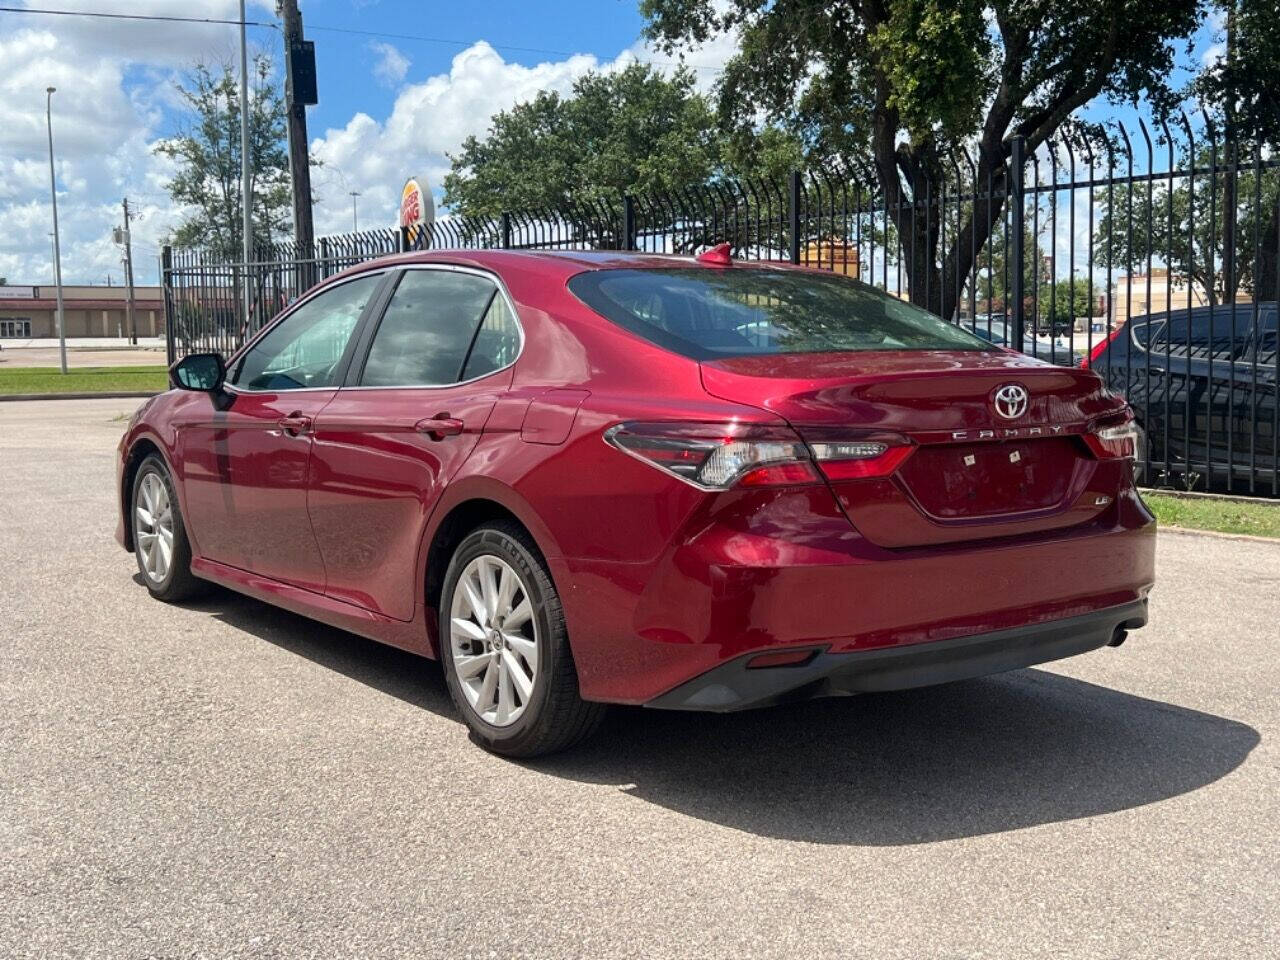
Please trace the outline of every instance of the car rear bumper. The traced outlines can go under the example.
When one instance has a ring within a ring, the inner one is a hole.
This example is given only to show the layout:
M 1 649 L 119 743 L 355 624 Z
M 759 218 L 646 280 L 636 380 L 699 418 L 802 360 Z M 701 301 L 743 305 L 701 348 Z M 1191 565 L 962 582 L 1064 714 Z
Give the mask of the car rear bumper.
M 1144 602 L 1155 580 L 1155 523 L 1131 486 L 1093 523 L 1025 536 L 906 550 L 881 549 L 856 533 L 841 514 L 821 515 L 819 499 L 801 503 L 796 492 L 752 512 L 751 525 L 698 516 L 687 526 L 695 533 L 678 539 L 664 555 L 644 563 L 550 557 L 556 583 L 569 585 L 561 594 L 583 697 L 600 701 L 647 705 L 720 667 L 759 653 L 804 649 L 821 651 L 822 657 L 865 656 L 879 650 L 928 649 L 974 637 L 1005 636 L 1007 631 L 1030 630 Z M 1111 630 L 1100 630 L 1096 646 L 1108 641 Z M 1053 659 L 1053 646 L 1039 661 Z
M 644 704 L 651 708 L 725 712 L 765 706 L 786 701 L 913 688 L 989 675 L 1061 659 L 1124 641 L 1125 632 L 1147 623 L 1146 599 L 1078 616 L 971 636 L 849 653 L 830 653 L 816 647 L 810 659 L 797 665 L 753 668 L 750 662 L 760 654 L 749 654 L 723 664 Z

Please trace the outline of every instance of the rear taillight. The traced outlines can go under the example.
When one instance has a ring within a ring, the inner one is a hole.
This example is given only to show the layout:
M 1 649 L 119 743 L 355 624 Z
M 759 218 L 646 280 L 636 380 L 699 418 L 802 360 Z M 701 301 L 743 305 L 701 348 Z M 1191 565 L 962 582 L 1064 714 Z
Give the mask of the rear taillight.
M 665 423 L 630 423 L 616 425 L 605 432 L 606 441 L 621 450 L 703 489 L 724 490 L 736 485 L 753 486 L 818 482 L 819 478 L 811 467 L 809 453 L 802 440 L 789 429 L 755 425 L 677 422 Z
M 1090 368 L 1106 350 L 1111 343 L 1119 334 L 1123 328 L 1123 326 L 1115 328 L 1110 334 L 1096 342 L 1090 351 L 1087 356 L 1082 359 L 1080 364 L 1081 368 Z
M 1114 419 L 1097 424 L 1085 435 L 1085 439 L 1090 448 L 1099 459 L 1127 458 L 1136 461 L 1138 454 L 1139 431 L 1131 413 L 1125 413 L 1122 419 Z
M 882 477 L 892 474 L 915 448 L 908 445 L 893 445 L 883 442 L 856 442 L 852 443 L 815 443 L 811 445 L 822 471 L 827 478 L 834 481 Z
M 605 440 L 619 449 L 705 490 L 726 490 L 730 488 L 810 484 L 822 481 L 818 471 L 833 481 L 891 475 L 911 451 L 912 447 L 880 440 L 825 440 L 808 444 L 787 427 L 737 424 L 672 422 L 652 423 L 629 422 L 614 426 L 605 432 Z

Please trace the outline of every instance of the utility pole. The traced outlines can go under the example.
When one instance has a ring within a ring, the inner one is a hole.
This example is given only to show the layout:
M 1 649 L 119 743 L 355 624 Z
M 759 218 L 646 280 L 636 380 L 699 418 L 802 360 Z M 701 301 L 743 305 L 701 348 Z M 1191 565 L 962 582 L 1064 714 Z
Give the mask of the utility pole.
M 61 372 L 65 375 L 68 371 L 66 354 L 65 317 L 60 259 L 60 242 L 58 224 L 51 115 L 51 98 L 56 88 L 50 85 L 47 89 L 47 103 L 46 110 L 48 137 L 53 228 L 55 280 L 57 295 L 57 323 L 59 339 Z
M 242 227 L 242 250 L 244 265 L 244 278 L 242 292 L 242 306 L 243 310 L 242 329 L 248 330 L 250 311 L 250 290 L 249 273 L 252 260 L 252 185 L 249 147 L 248 68 L 245 5 L 245 0 L 240 0 L 240 50 L 241 72 L 240 107 L 241 131 L 241 161 Z
M 358 232 L 357 198 L 361 195 L 358 191 L 350 191 L 349 193 L 352 198 L 353 224 L 353 232 Z
M 278 0 L 277 11 L 282 20 L 286 63 L 286 92 L 287 126 L 293 206 L 294 239 L 303 257 L 309 257 L 314 241 L 307 130 L 305 107 L 317 102 L 314 44 L 304 39 L 302 19 L 296 0 Z
M 135 310 L 133 269 L 131 249 L 130 212 L 127 197 L 123 199 L 123 221 L 124 225 L 118 241 L 122 243 L 124 248 L 124 256 L 123 260 L 126 286 L 127 324 L 131 344 L 137 345 L 137 334 Z

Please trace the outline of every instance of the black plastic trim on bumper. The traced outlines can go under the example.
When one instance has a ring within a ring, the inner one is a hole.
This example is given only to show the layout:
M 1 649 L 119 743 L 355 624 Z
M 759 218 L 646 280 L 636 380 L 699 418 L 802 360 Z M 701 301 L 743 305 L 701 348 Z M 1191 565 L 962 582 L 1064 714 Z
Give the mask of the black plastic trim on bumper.
M 715 667 L 645 704 L 652 708 L 725 712 L 808 698 L 905 689 L 994 674 L 1077 655 L 1110 644 L 1123 631 L 1139 628 L 1147 623 L 1147 603 L 1145 599 L 1079 616 L 971 636 L 847 653 L 819 653 L 804 665 L 749 669 L 747 661 L 765 651 L 756 651 Z

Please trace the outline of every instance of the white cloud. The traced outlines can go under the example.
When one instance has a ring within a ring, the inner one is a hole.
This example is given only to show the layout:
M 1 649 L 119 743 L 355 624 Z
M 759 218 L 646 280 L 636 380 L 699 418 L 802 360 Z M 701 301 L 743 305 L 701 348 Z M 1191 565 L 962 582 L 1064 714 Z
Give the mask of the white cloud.
M 1225 56 L 1226 50 L 1225 42 L 1217 42 L 1209 45 L 1203 52 L 1201 56 L 1201 61 L 1204 66 L 1212 66 Z
M 381 42 L 370 42 L 369 47 L 378 57 L 373 69 L 374 76 L 382 84 L 393 87 L 402 82 L 405 78 L 411 63 L 410 59 L 392 44 Z
M 639 41 L 609 61 L 585 54 L 530 66 L 509 62 L 483 40 L 455 55 L 449 71 L 401 88 L 389 117 L 380 121 L 361 111 L 342 128 L 330 129 L 312 142 L 312 154 L 324 163 L 313 175 L 314 191 L 319 201 L 314 211 L 317 234 L 350 230 L 349 191 L 360 191 L 360 223 L 368 227 L 394 225 L 402 186 L 407 177 L 425 175 L 438 195 L 444 174 L 450 169 L 447 154 L 457 152 L 467 135 L 484 135 L 494 114 L 531 99 L 542 89 L 567 94 L 575 81 L 590 71 L 613 72 L 639 60 L 655 62 L 664 73 L 673 72 L 679 59 L 661 54 Z M 722 36 L 687 54 L 685 61 L 695 68 L 695 80 L 700 91 L 709 93 L 722 66 L 737 49 L 736 37 Z
M 387 226 L 395 223 L 401 186 L 409 176 L 425 174 L 432 187 L 438 188 L 449 165 L 446 153 L 457 151 L 468 134 L 484 134 L 494 113 L 533 98 L 541 89 L 568 93 L 576 79 L 594 69 L 612 69 L 616 63 L 603 64 L 591 55 L 574 56 L 562 61 L 528 66 L 506 62 L 488 43 L 481 41 L 455 55 L 449 72 L 401 88 L 389 117 L 381 122 L 361 111 L 343 127 L 329 130 L 312 143 L 312 153 L 323 164 L 313 177 L 319 201 L 315 211 L 317 234 L 350 230 L 350 213 L 346 195 L 351 189 L 360 191 L 361 224 Z
M 111 241 L 111 228 L 121 222 L 120 200 L 127 195 L 140 218 L 133 230 L 136 279 L 154 283 L 160 239 L 180 216 L 164 192 L 170 163 L 152 152 L 164 108 L 171 105 L 172 79 L 197 59 L 213 62 L 234 58 L 238 47 L 238 29 L 226 25 L 157 23 L 0 12 L 0 224 L 0 274 L 13 283 L 51 283 L 50 233 L 52 229 L 46 119 L 46 87 L 53 86 L 52 113 L 64 279 L 68 282 L 104 282 L 109 273 L 117 283 L 122 277 L 119 251 Z M 127 12 L 219 18 L 238 17 L 236 0 L 132 0 Z M 58 10 L 121 11 L 121 5 L 89 0 L 60 0 Z M 249 19 L 270 19 L 272 0 L 253 0 Z
M 174 98 L 174 80 L 195 61 L 234 62 L 238 57 L 238 30 L 230 25 L 155 23 L 0 13 L 0 224 L 0 274 L 13 282 L 48 283 L 52 275 L 48 233 L 51 229 L 45 115 L 45 86 L 54 85 L 53 116 L 64 276 L 68 282 L 102 282 L 107 274 L 120 279 L 119 252 L 110 239 L 111 228 L 120 222 L 119 201 L 127 195 L 140 216 L 133 231 L 137 277 L 154 283 L 160 240 L 183 215 L 167 198 L 164 185 L 173 172 L 171 162 L 153 153 L 166 113 L 182 106 Z M 350 230 L 351 191 L 358 191 L 362 226 L 394 224 L 401 186 L 408 176 L 424 174 L 437 190 L 449 165 L 446 153 L 457 151 L 468 134 L 484 135 L 493 113 L 532 99 L 541 89 L 568 93 L 576 80 L 591 70 L 613 71 L 639 59 L 661 62 L 665 73 L 677 59 L 637 42 L 610 61 L 584 54 L 529 66 L 508 62 L 486 42 L 479 42 L 455 55 L 448 72 L 405 85 L 410 60 L 393 45 L 372 43 L 375 76 L 400 88 L 390 115 L 379 119 L 362 112 L 313 141 L 313 155 L 325 163 L 313 172 L 318 234 Z M 127 12 L 233 19 L 239 14 L 236 0 L 131 0 Z M 722 36 L 686 56 L 702 91 L 709 91 L 737 42 Z M 101 0 L 59 0 L 58 9 L 121 11 L 124 7 Z M 274 0 L 251 0 L 250 19 L 274 20 Z
M 724 66 L 738 51 L 739 39 L 737 33 L 720 33 L 710 38 L 705 44 L 681 50 L 672 54 L 666 54 L 654 48 L 646 41 L 639 41 L 627 50 L 618 60 L 623 61 L 626 57 L 653 63 L 664 73 L 671 74 L 679 64 L 688 67 L 694 75 L 696 89 L 705 95 L 712 93 Z

